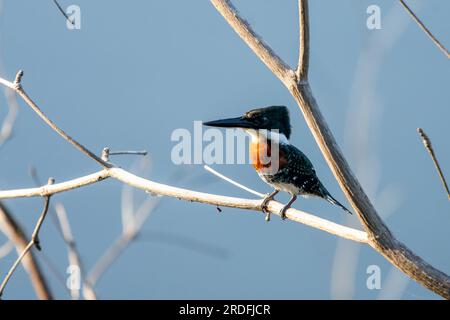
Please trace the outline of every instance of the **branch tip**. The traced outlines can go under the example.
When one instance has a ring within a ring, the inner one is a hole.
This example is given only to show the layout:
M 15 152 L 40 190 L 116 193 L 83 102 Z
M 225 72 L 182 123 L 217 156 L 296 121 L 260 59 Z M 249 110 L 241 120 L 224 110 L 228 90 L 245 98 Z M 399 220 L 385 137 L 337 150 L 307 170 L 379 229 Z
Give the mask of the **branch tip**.
M 21 83 L 24 73 L 24 71 L 23 70 L 19 70 L 16 75 L 14 80 L 13 84 L 16 89 L 16 90 L 20 88 L 21 87 Z
M 417 131 L 421 138 L 423 143 L 431 158 L 433 162 L 438 173 L 440 179 L 442 183 L 447 194 L 448 199 L 450 199 L 450 190 L 449 188 L 446 180 L 437 158 L 433 147 L 430 139 L 427 134 L 426 134 L 422 128 L 418 128 Z
M 109 147 L 104 147 L 102 151 L 101 158 L 103 161 L 107 162 L 109 161 L 110 149 Z

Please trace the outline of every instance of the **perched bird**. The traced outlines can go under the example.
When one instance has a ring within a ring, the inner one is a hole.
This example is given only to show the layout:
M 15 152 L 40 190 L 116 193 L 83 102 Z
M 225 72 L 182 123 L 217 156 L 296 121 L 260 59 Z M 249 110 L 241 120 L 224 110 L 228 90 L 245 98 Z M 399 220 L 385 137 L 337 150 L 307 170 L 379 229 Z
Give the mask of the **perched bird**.
M 271 106 L 250 110 L 239 117 L 206 122 L 202 124 L 209 126 L 227 128 L 241 128 L 251 136 L 250 149 L 250 156 L 253 166 L 263 181 L 272 186 L 275 190 L 266 196 L 262 203 L 262 210 L 266 212 L 266 220 L 270 221 L 270 213 L 266 209 L 266 205 L 277 194 L 281 191 L 291 194 L 291 200 L 284 206 L 280 212 L 282 219 L 286 218 L 286 210 L 290 208 L 299 194 L 305 197 L 314 196 L 322 198 L 351 214 L 351 212 L 334 198 L 321 183 L 310 160 L 297 148 L 289 143 L 291 128 L 288 108 L 284 106 Z

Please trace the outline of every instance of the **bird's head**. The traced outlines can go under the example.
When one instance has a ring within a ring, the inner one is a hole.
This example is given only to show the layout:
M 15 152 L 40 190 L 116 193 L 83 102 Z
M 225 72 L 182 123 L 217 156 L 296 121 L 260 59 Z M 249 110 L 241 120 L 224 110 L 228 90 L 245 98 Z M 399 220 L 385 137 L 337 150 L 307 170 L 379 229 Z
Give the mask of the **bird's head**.
M 239 128 L 249 130 L 278 130 L 278 133 L 284 135 L 288 139 L 290 138 L 291 130 L 289 114 L 287 107 L 283 106 L 271 106 L 262 108 L 253 109 L 245 113 L 240 117 L 230 118 L 206 122 L 202 123 L 207 126 L 230 128 Z

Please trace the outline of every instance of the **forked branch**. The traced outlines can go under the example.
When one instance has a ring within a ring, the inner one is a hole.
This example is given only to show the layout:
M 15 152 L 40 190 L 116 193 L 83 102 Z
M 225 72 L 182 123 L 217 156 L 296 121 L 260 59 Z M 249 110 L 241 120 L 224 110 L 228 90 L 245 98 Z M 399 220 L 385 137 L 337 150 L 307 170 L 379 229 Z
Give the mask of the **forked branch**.
M 288 218 L 351 240 L 368 243 L 401 270 L 431 290 L 446 298 L 450 298 L 450 280 L 448 276 L 425 262 L 394 237 L 378 215 L 356 178 L 351 171 L 318 107 L 307 80 L 309 55 L 309 23 L 306 0 L 299 0 L 300 23 L 302 48 L 300 50 L 299 66 L 295 72 L 261 40 L 246 21 L 242 19 L 228 0 L 211 0 L 215 7 L 242 38 L 277 77 L 283 82 L 297 102 L 327 162 L 345 194 L 358 215 L 366 232 L 342 226 L 295 209 L 290 209 L 286 212 Z M 107 178 L 113 178 L 132 186 L 154 194 L 164 195 L 185 200 L 229 207 L 261 211 L 262 200 L 253 200 L 221 196 L 178 188 L 154 182 L 134 175 L 109 163 L 107 159 L 102 159 L 72 138 L 52 122 L 27 95 L 20 85 L 22 74 L 20 72 L 13 83 L 0 78 L 0 83 L 14 89 L 35 112 L 55 131 L 85 154 L 103 166 L 103 170 L 93 174 L 73 180 L 53 185 L 36 188 L 0 191 L 0 199 L 37 196 L 44 197 L 101 181 Z M 268 211 L 278 214 L 283 205 L 271 200 L 268 205 Z
M 280 68 L 273 67 L 278 65 L 287 66 L 284 62 L 268 47 L 245 20 L 241 18 L 239 14 L 229 0 L 210 0 L 215 7 L 230 25 L 269 68 L 286 86 L 298 104 L 311 131 L 324 157 L 347 198 L 356 212 L 369 238 L 369 244 L 395 266 L 424 286 L 445 298 L 450 299 L 450 278 L 444 273 L 438 270 L 419 257 L 402 243 L 396 239 L 381 219 L 365 193 L 359 182 L 352 172 L 323 116 L 307 81 L 303 83 L 297 81 L 294 71 L 288 67 Z M 309 30 L 309 26 L 303 25 L 309 23 L 307 18 L 300 16 L 301 30 Z M 299 0 L 299 11 L 302 12 L 307 6 L 307 0 Z M 304 37 L 301 41 L 303 50 L 309 50 L 309 45 L 303 42 L 308 42 L 308 37 Z M 298 66 L 297 70 L 302 70 L 302 66 Z M 308 56 L 304 51 L 301 55 Z M 304 58 L 303 63 L 307 62 Z
M 47 214 L 49 207 L 50 199 L 50 195 L 44 196 L 44 203 L 42 211 L 38 219 L 32 234 L 31 239 L 27 245 L 11 267 L 3 281 L 0 286 L 0 299 L 2 296 L 5 288 L 8 282 L 12 276 L 14 272 L 23 259 L 29 252 L 34 245 L 40 252 L 41 248 L 39 237 L 39 232 L 41 228 Z M 48 181 L 48 185 L 54 184 L 54 181 L 51 177 Z

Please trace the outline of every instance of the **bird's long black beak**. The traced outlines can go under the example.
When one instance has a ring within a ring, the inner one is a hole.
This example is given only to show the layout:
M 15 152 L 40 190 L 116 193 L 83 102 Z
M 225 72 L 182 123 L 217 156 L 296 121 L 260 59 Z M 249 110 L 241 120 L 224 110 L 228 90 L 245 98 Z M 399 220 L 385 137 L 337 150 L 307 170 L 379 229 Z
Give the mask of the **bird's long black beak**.
M 227 128 L 246 128 L 257 129 L 257 128 L 254 123 L 243 117 L 237 117 L 235 118 L 231 118 L 212 121 L 207 122 L 203 122 L 203 125 L 208 126 Z

